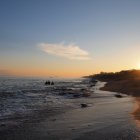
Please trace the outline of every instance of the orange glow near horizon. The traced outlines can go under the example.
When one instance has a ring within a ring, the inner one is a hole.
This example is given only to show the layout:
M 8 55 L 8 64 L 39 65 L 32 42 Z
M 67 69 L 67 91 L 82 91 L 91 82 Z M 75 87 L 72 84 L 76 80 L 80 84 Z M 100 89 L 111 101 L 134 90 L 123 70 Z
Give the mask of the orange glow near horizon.
M 26 68 L 22 67 L 23 68 L 16 67 L 8 68 L 4 74 L 5 75 L 15 76 L 28 77 L 28 76 L 31 77 L 31 76 L 36 77 L 56 77 L 73 78 L 80 77 L 95 74 L 102 72 L 115 72 L 123 70 L 129 70 L 129 68 L 127 67 L 123 67 L 121 70 L 121 66 L 116 67 L 112 65 L 112 68 L 110 65 L 110 67 L 106 65 L 102 65 L 102 67 L 98 67 L 94 68 L 94 65 L 93 65 L 89 63 L 86 65 L 84 64 L 80 66 L 78 65 L 71 65 L 68 67 L 66 67 L 55 65 L 57 67 L 52 67 L 46 68 L 47 67 L 42 68 L 34 67 L 29 68 L 31 67 Z M 0 70 L 0 75 L 4 75 L 3 74 Z
M 27 76 L 31 77 L 29 76 L 38 77 L 50 77 L 48 76 L 57 77 L 72 78 L 80 77 L 92 74 L 93 73 L 82 71 L 78 72 L 80 71 L 76 70 L 71 71 L 73 70 L 66 71 L 56 70 L 58 71 L 52 70 L 54 71 L 44 70 L 39 69 L 37 70 L 31 70 L 33 69 L 27 70 L 22 70 L 16 69 L 18 70 L 10 70 L 8 74 L 7 72 L 7 75 L 14 76 L 18 76 L 27 77 L 25 76 L 29 77 Z
M 133 59 L 124 65 L 124 62 L 121 61 L 121 57 L 118 57 L 118 59 L 109 59 L 105 58 L 104 60 L 100 58 L 98 58 L 98 61 L 93 60 L 85 61 L 75 61 L 71 60 L 71 61 L 63 59 L 57 59 L 49 61 L 50 60 L 45 59 L 45 61 L 42 61 L 42 59 L 36 57 L 36 59 L 30 59 L 30 56 L 29 56 L 25 58 L 27 59 L 20 59 L 20 61 L 17 60 L 19 59 L 16 59 L 9 61 L 6 59 L 2 66 L 3 70 L 0 70 L 0 75 L 20 76 L 25 77 L 31 76 L 36 77 L 60 77 L 73 78 L 85 76 L 95 74 L 102 72 L 115 72 L 123 70 L 136 69 L 136 65 L 138 69 L 139 67 L 140 69 L 140 65 L 137 66 L 136 60 L 135 58 L 135 62 Z M 119 63 L 113 63 L 116 62 L 119 61 Z

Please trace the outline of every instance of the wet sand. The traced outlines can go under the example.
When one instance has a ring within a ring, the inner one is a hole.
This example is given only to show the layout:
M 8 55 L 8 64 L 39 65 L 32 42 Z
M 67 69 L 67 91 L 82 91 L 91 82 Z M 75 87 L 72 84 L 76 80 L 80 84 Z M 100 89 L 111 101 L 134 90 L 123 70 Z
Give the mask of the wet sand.
M 134 117 L 138 124 L 139 124 L 140 124 L 140 97 L 134 97 L 135 103 L 134 111 L 132 113 Z M 140 125 L 139 125 L 139 126 L 140 126 Z
M 44 110 L 41 114 L 36 117 L 32 115 L 33 119 L 28 119 L 30 120 L 25 121 L 19 125 L 16 125 L 13 127 L 1 130 L 0 131 L 0 139 L 3 140 L 60 140 L 102 140 L 135 140 L 139 139 L 139 132 L 132 119 L 130 113 L 133 107 L 133 100 L 131 97 L 127 96 L 123 98 L 119 99 L 114 97 L 115 93 L 106 91 L 101 91 L 97 88 L 94 92 L 92 96 L 88 98 L 67 99 L 68 104 L 64 104 L 63 106 L 55 107 L 58 109 L 50 110 L 51 115 L 47 115 Z M 86 103 L 89 107 L 83 108 L 79 105 L 82 103 Z
M 129 95 L 131 95 L 133 97 L 135 104 L 134 103 L 134 108 L 132 112 L 132 114 L 138 125 L 139 123 L 140 125 L 140 88 L 139 79 L 134 79 L 130 81 L 129 80 L 113 81 L 109 81 L 105 86 L 101 88 L 101 90 L 108 91 L 110 91 L 122 93 Z

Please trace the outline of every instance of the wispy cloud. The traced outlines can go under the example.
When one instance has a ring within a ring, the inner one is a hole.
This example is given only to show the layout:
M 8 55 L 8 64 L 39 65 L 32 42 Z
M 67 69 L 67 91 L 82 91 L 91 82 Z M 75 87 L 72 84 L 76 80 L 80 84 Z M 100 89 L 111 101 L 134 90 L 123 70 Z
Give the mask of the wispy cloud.
M 87 51 L 83 50 L 78 46 L 74 44 L 65 45 L 64 43 L 56 44 L 42 43 L 38 45 L 40 46 L 39 47 L 44 51 L 49 54 L 63 57 L 73 60 L 88 60 L 90 59 L 89 54 Z

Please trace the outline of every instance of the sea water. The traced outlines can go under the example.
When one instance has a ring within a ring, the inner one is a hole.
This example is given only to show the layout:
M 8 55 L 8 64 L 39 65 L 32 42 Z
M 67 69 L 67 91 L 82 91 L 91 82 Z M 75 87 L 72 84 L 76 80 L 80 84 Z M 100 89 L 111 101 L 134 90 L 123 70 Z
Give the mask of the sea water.
M 48 105 L 61 104 L 63 103 L 65 98 L 72 98 L 72 95 L 68 94 L 67 93 L 68 90 L 77 90 L 81 88 L 86 88 L 88 83 L 88 81 L 82 78 L 76 79 L 58 79 L 50 78 L 52 79 L 27 78 L 7 77 L 1 77 L 0 80 L 0 119 L 12 118 L 16 115 L 25 115 L 30 113 L 36 110 L 40 110 L 43 108 L 47 107 Z M 46 80 L 54 81 L 54 85 L 45 85 Z

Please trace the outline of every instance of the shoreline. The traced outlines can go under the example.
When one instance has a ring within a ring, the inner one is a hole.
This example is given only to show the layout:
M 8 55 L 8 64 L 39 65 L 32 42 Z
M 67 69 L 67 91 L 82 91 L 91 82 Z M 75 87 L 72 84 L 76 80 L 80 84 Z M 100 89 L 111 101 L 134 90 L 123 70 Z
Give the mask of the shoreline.
M 128 83 L 132 81 L 128 81 L 122 80 L 124 81 L 108 81 L 105 85 L 105 86 L 100 89 L 104 91 L 109 91 L 116 92 L 132 96 L 135 102 L 134 109 L 132 112 L 132 114 L 134 118 L 137 122 L 137 124 L 138 122 L 140 127 L 140 95 L 137 95 L 140 93 L 138 89 L 134 88 L 134 87 L 132 88 L 130 83 Z
M 140 97 L 134 97 L 135 103 L 134 111 L 132 113 L 133 116 L 139 126 L 140 126 Z
M 98 140 L 103 139 L 103 140 L 108 139 L 113 139 L 128 140 L 129 137 L 132 140 L 139 137 L 139 135 L 133 121 L 131 121 L 131 117 L 129 113 L 133 105 L 132 101 L 130 97 L 123 98 L 119 100 L 113 97 L 113 93 L 101 91 L 100 89 L 104 84 L 101 82 L 94 87 L 94 93 L 92 97 L 86 98 L 82 98 L 70 99 L 69 104 L 64 104 L 64 106 L 56 106 L 56 111 L 49 108 L 46 110 L 44 110 L 37 115 L 29 119 L 29 118 L 23 123 L 8 129 L 3 130 L 0 131 L 1 139 L 5 139 L 10 140 L 14 139 L 15 140 L 21 139 L 22 140 L 39 140 L 37 139 L 46 140 L 46 139 L 53 140 L 59 140 L 63 139 L 76 140 L 85 140 L 85 139 L 89 140 L 96 139 Z M 84 102 L 90 106 L 85 108 L 81 108 L 80 104 Z M 72 107 L 71 105 L 72 102 Z M 49 116 L 50 113 L 50 118 Z

